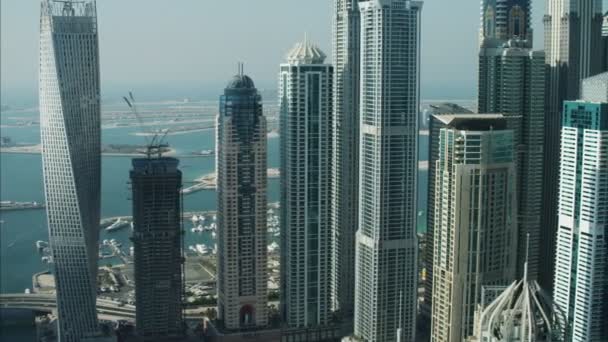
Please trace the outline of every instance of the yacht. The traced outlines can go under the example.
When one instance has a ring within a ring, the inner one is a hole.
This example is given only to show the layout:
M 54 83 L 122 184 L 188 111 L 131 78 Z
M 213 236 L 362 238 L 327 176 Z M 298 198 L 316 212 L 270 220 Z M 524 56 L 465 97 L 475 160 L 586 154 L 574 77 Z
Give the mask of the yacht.
M 121 219 L 122 218 L 118 218 L 115 222 L 105 229 L 108 232 L 114 231 L 122 228 L 129 224 L 129 222 Z
M 47 244 L 49 243 L 41 240 L 38 240 L 36 243 L 37 250 L 38 249 L 40 250 L 45 249 L 43 248 L 50 246 Z

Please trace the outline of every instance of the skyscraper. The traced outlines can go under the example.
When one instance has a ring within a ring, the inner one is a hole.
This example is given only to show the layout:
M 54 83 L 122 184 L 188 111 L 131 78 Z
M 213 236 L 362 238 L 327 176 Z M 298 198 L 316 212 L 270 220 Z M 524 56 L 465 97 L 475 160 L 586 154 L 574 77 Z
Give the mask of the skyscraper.
M 417 285 L 416 187 L 418 163 L 417 158 L 418 117 L 420 106 L 420 28 L 422 2 L 405 0 L 371 0 L 359 3 L 361 25 L 360 98 L 359 201 L 359 226 L 356 235 L 355 306 L 355 336 L 368 342 L 391 341 L 411 341 L 415 340 Z
M 543 194 L 543 211 L 542 224 L 544 228 L 542 240 L 548 242 L 541 245 L 542 258 L 540 285 L 547 290 L 551 290 L 554 265 L 556 229 L 558 225 L 558 206 L 560 138 L 563 103 L 566 100 L 578 100 L 581 79 L 600 73 L 601 67 L 601 48 L 602 0 L 546 0 L 545 31 L 545 61 L 548 69 L 546 99 L 545 147 L 544 156 L 545 160 Z
M 513 341 L 542 342 L 558 342 L 562 341 L 560 334 L 564 327 L 562 325 L 565 321 L 565 311 L 554 303 L 550 295 L 540 287 L 536 281 L 528 279 L 526 270 L 524 268 L 524 278 L 514 281 L 499 294 L 496 298 L 486 305 L 483 304 L 479 306 L 475 316 L 475 335 L 469 338 L 468 342 L 490 342 Z M 482 292 L 482 302 L 485 302 L 485 288 Z
M 604 15 L 603 19 L 602 30 L 602 47 L 603 51 L 602 60 L 602 68 L 601 68 L 603 72 L 608 71 L 608 13 L 607 11 Z
M 560 168 L 559 207 L 559 222 L 557 230 L 557 237 L 554 297 L 557 304 L 564 308 L 570 328 L 564 332 L 566 341 L 580 342 L 587 341 L 591 342 L 608 341 L 608 329 L 605 324 L 608 313 L 608 140 L 608 73 L 604 73 L 583 81 L 582 101 L 565 101 L 562 128 Z
M 435 207 L 437 199 L 435 197 L 435 186 L 436 162 L 439 157 L 439 136 L 441 129 L 447 126 L 436 117 L 442 114 L 452 114 L 456 115 L 465 114 L 473 114 L 470 110 L 455 104 L 447 103 L 443 103 L 438 105 L 431 105 L 425 115 L 428 115 L 429 129 L 429 154 L 428 158 L 429 162 L 428 168 L 427 211 L 427 222 L 426 243 L 424 257 L 425 274 L 424 285 L 425 289 L 424 296 L 424 300 L 421 304 L 420 311 L 426 321 L 425 324 L 430 324 L 431 307 L 432 303 L 433 277 L 433 266 L 434 250 L 433 246 L 434 236 L 434 231 Z
M 481 299 L 481 290 L 483 285 L 508 285 L 516 276 L 517 220 L 516 171 L 514 156 L 513 131 L 507 128 L 507 120 L 500 114 L 470 114 L 466 115 L 446 115 L 436 116 L 445 126 L 439 133 L 439 156 L 436 163 L 435 186 L 435 208 L 433 292 L 431 327 L 431 341 L 461 341 L 473 334 L 474 314 Z
M 182 209 L 182 175 L 178 167 L 179 162 L 176 158 L 156 156 L 149 153 L 147 157 L 133 159 L 130 174 L 132 191 L 133 221 L 134 225 L 132 239 L 134 250 L 134 267 L 136 310 L 136 334 L 145 341 L 156 341 L 171 338 L 178 338 L 184 333 L 184 322 L 182 301 L 184 293 Z
M 519 228 L 518 277 L 523 276 L 524 260 L 528 254 L 528 270 L 530 279 L 538 279 L 540 270 L 541 257 L 540 253 L 543 229 L 541 225 L 543 182 L 543 154 L 545 114 L 545 69 L 543 52 L 532 52 L 532 42 L 518 38 L 515 31 L 508 40 L 486 37 L 482 41 L 479 58 L 478 113 L 503 113 L 508 121 L 508 125 L 514 132 L 515 157 L 518 177 L 518 224 Z M 509 12 L 519 12 L 524 19 L 530 16 L 530 1 L 519 1 L 528 3 L 528 7 L 514 6 Z M 509 27 L 517 26 L 517 17 L 511 16 Z M 527 237 L 530 245 L 529 254 L 525 249 Z M 481 30 L 487 32 L 489 24 Z M 529 27 L 529 23 L 522 26 Z
M 330 271 L 331 267 L 331 211 L 332 111 L 333 66 L 324 63 L 326 56 L 319 48 L 307 40 L 298 44 L 287 54 L 287 63 L 281 64 L 279 88 L 280 107 L 281 155 L 281 301 L 283 319 L 291 327 L 314 327 L 327 325 L 331 317 Z
M 531 0 L 482 0 L 482 15 L 480 35 L 480 43 L 487 41 L 507 41 L 514 38 L 527 41 L 531 47 L 533 34 L 531 26 Z
M 359 47 L 360 41 L 359 32 L 360 26 L 358 0 L 334 0 L 333 54 L 335 71 L 334 79 L 333 132 L 332 196 L 332 310 L 339 311 L 343 319 L 351 320 L 354 312 L 355 235 L 357 227 L 358 185 L 359 115 Z
M 266 122 L 262 109 L 261 97 L 258 93 L 251 78 L 243 74 L 241 70 L 228 84 L 220 101 L 220 113 L 217 120 L 217 171 L 218 183 L 217 187 L 218 209 L 217 215 L 218 223 L 218 316 L 225 328 L 231 330 L 264 327 L 268 324 L 267 218 L 266 214 L 267 208 L 267 138 Z
M 43 0 L 41 4 L 40 33 L 39 93 L 43 171 L 50 245 L 53 252 L 55 277 L 56 281 L 59 337 L 62 342 L 79 341 L 85 337 L 95 335 L 98 329 L 96 307 L 96 291 L 100 209 L 101 164 L 99 59 L 96 4 L 94 0 L 74 2 Z

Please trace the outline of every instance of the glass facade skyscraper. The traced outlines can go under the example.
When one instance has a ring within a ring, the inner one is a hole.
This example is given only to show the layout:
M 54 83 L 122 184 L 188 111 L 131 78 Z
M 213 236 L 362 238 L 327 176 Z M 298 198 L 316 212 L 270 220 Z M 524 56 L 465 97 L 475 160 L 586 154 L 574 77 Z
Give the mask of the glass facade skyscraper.
M 267 127 L 262 108 L 262 99 L 257 90 L 252 79 L 241 72 L 229 82 L 220 99 L 220 113 L 217 119 L 217 171 L 218 183 L 217 188 L 218 210 L 218 316 L 227 330 L 238 330 L 265 327 L 268 322 L 267 217 L 267 199 L 266 195 L 267 183 Z
M 61 342 L 77 341 L 97 333 L 96 291 L 100 209 L 101 162 L 99 56 L 96 5 L 94 0 L 74 2 L 66 1 L 43 0 L 41 4 L 39 81 L 40 121 L 43 171 L 50 245 L 52 249 L 57 296 L 58 334 Z
M 287 54 L 287 63 L 280 65 L 279 86 L 281 146 L 281 301 L 283 321 L 290 327 L 316 327 L 329 325 L 331 316 L 331 195 L 333 66 L 324 63 L 326 56 L 319 48 L 306 39 L 297 45 Z
M 359 3 L 361 24 L 359 174 L 359 226 L 356 234 L 355 289 L 355 337 L 369 342 L 390 341 L 411 341 L 415 340 L 417 285 L 416 184 L 418 167 L 417 148 L 418 121 L 420 105 L 420 33 L 422 2 L 405 0 L 370 0 Z
M 522 277 L 525 259 L 528 254 L 528 270 L 530 279 L 538 279 L 541 271 L 541 243 L 544 230 L 541 224 L 543 183 L 545 106 L 545 68 L 543 51 L 533 52 L 528 41 L 513 39 L 507 41 L 485 41 L 480 50 L 479 63 L 478 113 L 503 113 L 507 119 L 509 127 L 514 131 L 515 157 L 518 179 L 518 233 L 519 237 L 518 264 L 518 277 Z M 530 250 L 526 252 L 526 243 L 529 239 Z

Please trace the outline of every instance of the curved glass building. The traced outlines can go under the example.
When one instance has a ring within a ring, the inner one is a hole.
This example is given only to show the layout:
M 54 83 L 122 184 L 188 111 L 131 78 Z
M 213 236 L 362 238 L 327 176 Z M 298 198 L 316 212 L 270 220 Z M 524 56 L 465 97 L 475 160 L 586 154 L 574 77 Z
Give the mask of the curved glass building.
M 53 251 L 55 279 L 56 283 L 60 341 L 78 341 L 97 332 L 96 289 L 100 211 L 101 160 L 99 59 L 96 2 L 92 0 L 74 2 L 68 1 L 43 0 L 41 4 L 40 33 L 39 94 L 43 171 L 50 245 Z

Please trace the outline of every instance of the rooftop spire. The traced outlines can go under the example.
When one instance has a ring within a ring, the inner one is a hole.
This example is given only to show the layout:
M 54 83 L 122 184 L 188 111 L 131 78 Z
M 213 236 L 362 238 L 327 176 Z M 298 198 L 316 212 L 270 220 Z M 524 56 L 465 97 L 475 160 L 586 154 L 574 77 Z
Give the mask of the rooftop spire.
M 305 33 L 304 37 L 304 41 L 298 43 L 291 49 L 287 55 L 287 59 L 289 63 L 296 64 L 321 64 L 325 61 L 326 56 L 316 45 L 310 42 L 306 33 Z

